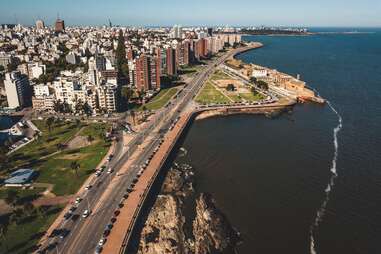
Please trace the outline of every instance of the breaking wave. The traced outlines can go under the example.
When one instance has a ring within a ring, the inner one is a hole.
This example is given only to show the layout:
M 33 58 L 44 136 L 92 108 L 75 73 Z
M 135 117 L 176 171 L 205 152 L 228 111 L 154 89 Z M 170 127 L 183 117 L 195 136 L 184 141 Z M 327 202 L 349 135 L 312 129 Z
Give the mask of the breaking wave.
M 328 100 L 327 103 L 331 110 L 337 115 L 338 119 L 338 125 L 334 128 L 333 133 L 334 154 L 330 171 L 331 171 L 331 176 L 326 189 L 325 190 L 325 197 L 320 207 L 317 211 L 314 222 L 310 228 L 310 254 L 317 254 L 316 247 L 316 243 L 314 235 L 314 231 L 317 229 L 325 214 L 327 205 L 330 199 L 330 195 L 335 185 L 335 181 L 338 176 L 337 169 L 337 162 L 339 147 L 338 138 L 338 134 L 341 130 L 343 126 L 342 119 L 341 115 L 338 112 L 332 105 Z

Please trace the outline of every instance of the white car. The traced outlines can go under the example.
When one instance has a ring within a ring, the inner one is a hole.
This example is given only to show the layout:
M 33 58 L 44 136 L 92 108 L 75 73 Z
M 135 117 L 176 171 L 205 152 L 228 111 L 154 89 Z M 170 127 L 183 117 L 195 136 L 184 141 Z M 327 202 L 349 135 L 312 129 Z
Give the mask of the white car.
M 98 245 L 99 246 L 103 246 L 106 241 L 106 240 L 107 239 L 103 238 L 99 240 Z
M 75 204 L 78 204 L 83 200 L 79 197 L 77 197 L 75 201 Z
M 92 185 L 90 185 L 90 184 L 86 186 L 85 189 L 87 190 L 91 189 Z
M 90 215 L 91 211 L 87 210 L 85 210 L 82 215 L 83 218 L 86 218 Z
M 113 172 L 113 169 L 109 168 L 111 169 L 108 169 L 107 173 L 110 174 Z

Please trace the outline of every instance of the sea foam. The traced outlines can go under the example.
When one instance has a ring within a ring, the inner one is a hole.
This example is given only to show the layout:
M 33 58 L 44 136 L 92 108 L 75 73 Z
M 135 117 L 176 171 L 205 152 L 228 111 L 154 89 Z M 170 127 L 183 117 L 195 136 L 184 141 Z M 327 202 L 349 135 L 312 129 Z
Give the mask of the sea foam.
M 316 242 L 314 234 L 315 230 L 317 229 L 325 214 L 326 208 L 330 198 L 330 195 L 334 187 L 336 178 L 338 177 L 337 168 L 337 161 L 339 149 L 338 137 L 338 133 L 340 132 L 343 127 L 343 121 L 341 116 L 338 112 L 328 100 L 327 103 L 331 110 L 337 115 L 338 119 L 338 125 L 334 128 L 333 133 L 334 155 L 333 157 L 330 172 L 331 170 L 331 176 L 326 189 L 325 190 L 325 197 L 321 205 L 317 211 L 314 221 L 310 228 L 310 254 L 317 254 L 316 246 Z

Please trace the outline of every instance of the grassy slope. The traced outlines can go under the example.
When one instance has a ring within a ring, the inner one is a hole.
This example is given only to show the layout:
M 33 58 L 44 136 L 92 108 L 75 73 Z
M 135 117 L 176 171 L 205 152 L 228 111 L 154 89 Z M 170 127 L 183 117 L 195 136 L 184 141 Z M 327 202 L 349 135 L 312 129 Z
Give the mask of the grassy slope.
M 140 110 L 144 109 L 142 108 L 144 107 L 149 110 L 156 110 L 162 108 L 176 93 L 178 89 L 177 87 L 174 87 L 170 88 L 163 89 L 148 103 L 143 106 L 140 107 Z

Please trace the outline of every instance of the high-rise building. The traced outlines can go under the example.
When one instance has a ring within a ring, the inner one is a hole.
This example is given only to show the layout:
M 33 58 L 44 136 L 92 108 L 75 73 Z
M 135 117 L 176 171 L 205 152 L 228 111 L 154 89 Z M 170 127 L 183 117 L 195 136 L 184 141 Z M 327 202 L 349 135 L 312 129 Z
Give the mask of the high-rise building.
M 27 75 L 22 74 L 18 71 L 14 71 L 14 72 L 6 74 L 4 84 L 7 97 L 8 105 L 11 108 L 23 108 L 31 105 L 31 97 L 32 97 L 30 84 Z
M 178 56 L 179 61 L 179 65 L 189 65 L 190 61 L 190 42 L 186 40 L 179 45 L 179 58 Z
M 143 54 L 138 58 L 136 60 L 135 81 L 135 85 L 139 91 L 155 90 L 159 89 L 161 84 L 160 81 L 160 58 L 156 56 L 147 56 Z
M 97 88 L 98 97 L 99 101 L 99 106 L 101 110 L 105 110 L 109 112 L 113 112 L 117 110 L 117 86 L 113 84 L 107 83 L 106 84 Z
M 172 76 L 176 76 L 177 74 L 176 56 L 176 50 L 171 47 L 168 47 L 166 51 L 166 59 L 167 71 L 167 75 Z
M 64 21 L 65 20 L 57 19 L 55 23 L 55 32 L 59 33 L 64 31 L 65 30 L 65 26 Z
M 148 61 L 147 57 L 143 54 L 136 59 L 136 74 L 135 72 L 136 77 L 135 84 L 138 90 L 141 91 L 145 91 L 149 90 L 149 70 Z
M 95 60 L 96 68 L 98 71 L 102 71 L 106 70 L 106 58 L 102 55 L 96 55 Z
M 150 70 L 150 76 L 151 90 L 156 90 L 160 89 L 161 85 L 161 84 L 160 75 L 161 77 L 160 71 L 161 67 L 160 66 L 161 61 L 159 57 L 157 56 L 152 56 L 149 58 Z
M 209 55 L 208 44 L 208 40 L 206 39 L 200 39 L 196 41 L 195 46 L 195 55 L 196 59 L 201 60 L 199 59 L 207 58 Z
M 208 33 L 208 36 L 211 37 L 213 36 L 213 28 L 209 28 L 207 29 Z
M 181 26 L 175 25 L 172 29 L 170 36 L 173 38 L 182 38 L 183 33 L 182 28 Z
M 37 20 L 36 23 L 36 29 L 39 30 L 43 30 L 45 28 L 44 21 L 40 20 Z

